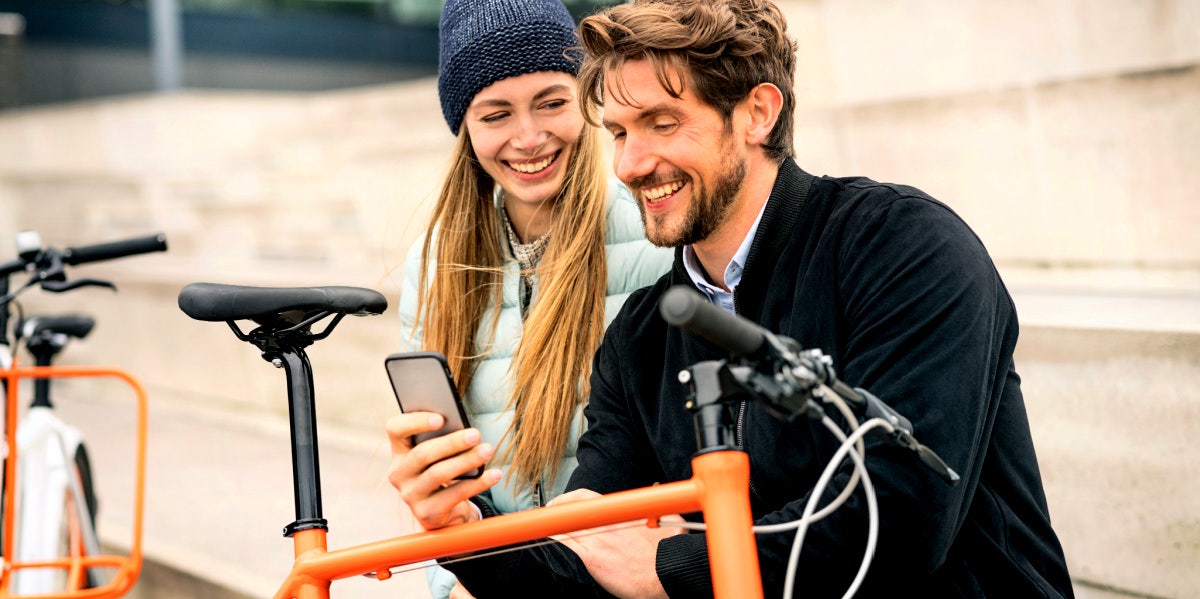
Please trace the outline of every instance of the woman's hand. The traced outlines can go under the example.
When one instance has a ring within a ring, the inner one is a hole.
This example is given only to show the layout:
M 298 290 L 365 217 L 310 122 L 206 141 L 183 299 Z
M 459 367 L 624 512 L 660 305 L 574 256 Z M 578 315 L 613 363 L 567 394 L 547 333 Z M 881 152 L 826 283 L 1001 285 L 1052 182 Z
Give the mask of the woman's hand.
M 456 480 L 456 477 L 475 468 L 481 468 L 493 455 L 494 449 L 490 444 L 482 443 L 478 429 L 470 428 L 427 440 L 415 446 L 411 443 L 414 434 L 439 430 L 443 424 L 443 416 L 427 412 L 414 412 L 391 417 L 386 425 L 392 452 L 392 463 L 389 474 L 389 482 L 397 489 L 418 523 L 427 531 L 479 519 L 479 510 L 467 500 L 488 489 L 501 479 L 499 469 L 487 469 L 479 478 Z

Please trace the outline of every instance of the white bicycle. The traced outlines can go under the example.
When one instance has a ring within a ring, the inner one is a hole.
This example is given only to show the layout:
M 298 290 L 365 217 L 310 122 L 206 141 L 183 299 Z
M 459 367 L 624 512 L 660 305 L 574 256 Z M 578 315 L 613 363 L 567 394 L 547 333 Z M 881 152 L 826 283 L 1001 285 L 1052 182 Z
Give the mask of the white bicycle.
M 67 280 L 64 267 L 167 249 L 163 235 L 61 250 L 42 246 L 40 236 L 28 230 L 17 235 L 17 259 L 0 264 L 0 374 L 5 392 L 5 441 L 0 448 L 4 458 L 3 497 L 3 541 L 0 545 L 0 597 L 80 598 L 121 596 L 131 588 L 141 569 L 140 535 L 145 437 L 145 397 L 138 382 L 122 372 L 103 368 L 55 367 L 52 362 L 71 340 L 87 337 L 94 325 L 92 317 L 80 315 L 19 317 L 10 331 L 11 308 L 17 295 L 35 286 L 54 293 L 90 286 L 115 287 L 110 283 L 94 279 Z M 138 392 L 139 429 L 133 542 L 129 556 L 103 555 L 95 526 L 97 503 L 88 453 L 81 432 L 55 414 L 50 387 L 53 378 L 91 376 L 122 378 Z M 22 415 L 18 413 L 20 379 L 33 379 L 32 399 Z M 34 359 L 34 367 L 18 367 L 15 351 L 22 346 Z M 10 292 L 9 277 L 24 272 L 29 280 Z

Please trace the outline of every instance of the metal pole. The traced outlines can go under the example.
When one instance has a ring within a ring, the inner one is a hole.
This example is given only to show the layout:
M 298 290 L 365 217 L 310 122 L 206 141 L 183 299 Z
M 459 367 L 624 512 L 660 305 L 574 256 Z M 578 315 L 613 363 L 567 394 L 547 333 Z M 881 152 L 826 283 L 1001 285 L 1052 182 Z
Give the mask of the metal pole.
M 149 7 L 150 26 L 155 82 L 155 90 L 162 92 L 170 92 L 180 88 L 183 80 L 183 62 L 181 17 L 177 0 L 150 0 Z
M 23 86 L 22 59 L 20 51 L 22 38 L 25 26 L 25 21 L 21 14 L 6 12 L 0 12 L 0 109 L 20 105 Z

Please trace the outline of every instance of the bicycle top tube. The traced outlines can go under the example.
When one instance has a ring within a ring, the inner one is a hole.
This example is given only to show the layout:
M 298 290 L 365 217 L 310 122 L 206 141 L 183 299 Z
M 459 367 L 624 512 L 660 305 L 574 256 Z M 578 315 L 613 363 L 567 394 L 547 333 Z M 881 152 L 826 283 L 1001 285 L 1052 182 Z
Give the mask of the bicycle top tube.
M 185 287 L 180 293 L 178 301 L 180 309 L 193 319 L 214 322 L 241 320 L 252 320 L 261 324 L 277 318 L 294 324 L 304 319 L 300 315 L 316 311 L 362 316 L 381 313 L 386 309 L 387 301 L 381 294 L 372 290 L 352 287 L 336 286 L 284 288 L 257 287 L 206 283 L 194 283 Z
M 368 573 L 382 580 L 390 577 L 392 568 L 421 562 L 430 558 L 454 556 L 546 538 L 553 535 L 644 519 L 647 525 L 656 525 L 659 516 L 702 511 L 706 524 L 715 599 L 754 599 L 763 597 L 749 498 L 749 457 L 739 450 L 720 450 L 694 457 L 692 479 L 618 492 L 591 499 L 501 515 L 474 522 L 325 552 L 325 530 L 309 530 L 296 533 L 297 555 L 292 571 L 274 598 L 328 599 L 332 581 Z

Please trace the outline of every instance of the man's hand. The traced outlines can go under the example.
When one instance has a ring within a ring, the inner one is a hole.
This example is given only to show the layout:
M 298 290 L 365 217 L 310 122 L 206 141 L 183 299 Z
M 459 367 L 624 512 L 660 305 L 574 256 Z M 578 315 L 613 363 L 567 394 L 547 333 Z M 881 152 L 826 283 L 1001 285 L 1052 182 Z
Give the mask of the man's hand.
M 501 474 L 498 469 L 489 469 L 476 479 L 455 480 L 463 473 L 484 465 L 495 451 L 491 446 L 480 442 L 480 432 L 475 429 L 466 429 L 431 439 L 417 445 L 412 445 L 413 434 L 440 430 L 444 418 L 439 414 L 415 412 L 394 416 L 388 420 L 387 429 L 392 451 L 392 463 L 389 474 L 389 481 L 398 491 L 419 524 L 427 531 L 479 519 L 478 509 L 467 500 L 486 490 L 499 481 Z
M 628 523 L 580 531 L 554 537 L 578 555 L 594 579 L 609 593 L 621 598 L 667 598 L 666 594 L 657 576 L 655 568 L 657 546 L 661 539 L 684 532 L 682 528 L 672 527 L 651 528 L 640 522 L 635 527 Z M 581 489 L 559 496 L 548 505 L 562 504 L 597 497 L 598 493 L 585 489 Z M 680 516 L 667 516 L 660 520 L 682 522 Z
M 476 599 L 460 582 L 456 582 L 456 583 L 449 593 L 449 599 Z

